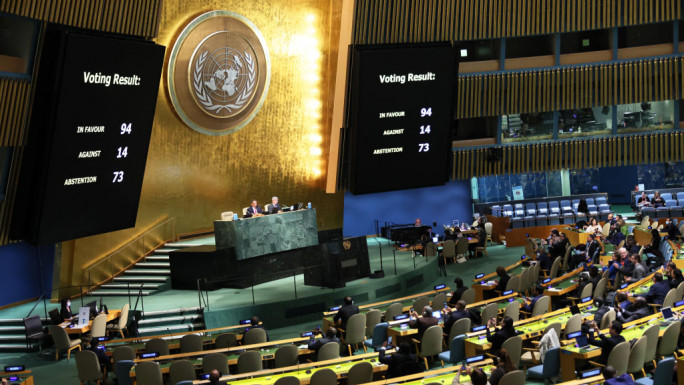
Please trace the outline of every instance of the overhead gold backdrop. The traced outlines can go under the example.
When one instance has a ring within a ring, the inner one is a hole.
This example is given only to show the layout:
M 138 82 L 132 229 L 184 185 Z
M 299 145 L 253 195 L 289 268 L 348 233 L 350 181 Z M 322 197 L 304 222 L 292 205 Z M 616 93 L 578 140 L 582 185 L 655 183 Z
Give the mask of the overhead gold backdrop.
M 166 73 L 162 76 L 136 228 L 63 243 L 56 270 L 61 287 L 89 282 L 86 270 L 126 243 L 168 218 L 176 218 L 175 232 L 179 234 L 212 228 L 222 211 L 241 212 L 253 198 L 265 206 L 275 194 L 286 204 L 311 202 L 318 209 L 319 230 L 342 227 L 343 194 L 325 194 L 324 189 L 327 155 L 340 23 L 341 0 L 227 0 L 221 1 L 165 0 L 162 8 L 157 43 L 167 46 L 167 60 L 177 35 L 187 23 L 200 14 L 213 10 L 229 10 L 245 16 L 261 30 L 270 52 L 272 74 L 269 93 L 261 110 L 249 124 L 236 133 L 218 137 L 201 134 L 187 127 L 175 113 L 169 99 L 165 81 Z M 95 283 L 105 278 L 108 272 L 101 271 L 91 280 Z M 134 252 L 124 258 L 135 259 Z

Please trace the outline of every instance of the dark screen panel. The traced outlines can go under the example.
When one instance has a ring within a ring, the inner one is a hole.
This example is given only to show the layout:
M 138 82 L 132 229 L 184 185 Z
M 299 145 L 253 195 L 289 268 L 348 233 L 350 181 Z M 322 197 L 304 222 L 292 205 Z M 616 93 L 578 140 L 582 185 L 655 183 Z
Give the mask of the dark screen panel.
M 351 169 L 350 192 L 359 194 L 440 185 L 447 180 L 449 155 L 451 147 L 450 135 L 455 88 L 454 83 L 457 72 L 456 49 L 449 44 L 430 46 L 355 47 L 353 55 L 352 83 L 349 122 L 351 130 L 351 149 L 350 153 Z

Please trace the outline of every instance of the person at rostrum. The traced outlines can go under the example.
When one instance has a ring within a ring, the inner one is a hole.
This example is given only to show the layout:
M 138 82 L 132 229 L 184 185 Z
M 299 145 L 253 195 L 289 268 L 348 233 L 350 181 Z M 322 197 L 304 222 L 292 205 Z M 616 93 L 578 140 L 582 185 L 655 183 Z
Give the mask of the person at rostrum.
M 385 349 L 381 349 L 379 355 L 379 361 L 384 364 L 388 365 L 386 378 L 400 377 L 411 373 L 406 373 L 405 367 L 410 366 L 413 370 L 411 371 L 421 371 L 421 366 L 417 364 L 417 359 L 415 355 L 411 353 L 411 345 L 408 341 L 404 341 L 399 344 L 398 350 L 394 354 L 388 355 L 384 355 Z M 385 341 L 382 346 L 387 348 L 387 341 Z M 412 365 L 411 363 L 416 363 L 416 365 Z
M 444 317 L 444 329 L 445 333 L 449 333 L 453 324 L 457 321 L 464 318 L 470 318 L 470 313 L 466 309 L 467 303 L 463 300 L 459 300 L 456 305 L 456 310 L 454 311 L 450 308 L 446 308 L 442 310 Z
M 316 339 L 312 339 L 308 344 L 308 349 L 316 352 L 314 353 L 318 353 L 319 349 L 324 345 L 330 342 L 335 342 L 340 343 L 340 339 L 337 337 L 338 331 L 336 328 L 331 326 L 326 330 L 325 334 L 322 338 Z M 318 333 L 322 333 L 321 331 L 317 331 Z
M 346 324 L 349 318 L 354 315 L 359 313 L 359 309 L 358 306 L 354 305 L 352 297 L 348 296 L 344 300 L 344 305 L 340 308 L 336 314 L 333 319 L 335 323 L 339 325 L 344 329 L 346 328 Z
M 591 326 L 596 334 L 597 332 L 599 339 L 595 339 L 594 333 L 590 333 L 589 338 L 589 344 L 596 346 L 601 347 L 601 354 L 596 361 L 605 365 L 607 362 L 608 357 L 613 348 L 618 344 L 625 341 L 624 337 L 620 335 L 623 329 L 622 322 L 615 320 L 611 323 L 608 336 L 601 334 L 595 321 L 591 321 Z
M 417 340 L 421 341 L 424 333 L 429 327 L 434 326 L 439 324 L 439 320 L 433 316 L 433 309 L 429 306 L 425 306 L 423 312 L 423 316 L 419 317 L 417 312 L 413 311 L 411 314 L 412 318 L 409 322 L 409 327 L 418 329 L 418 333 Z
M 496 355 L 501 348 L 504 342 L 509 338 L 513 337 L 517 334 L 514 328 L 513 324 L 513 320 L 511 317 L 505 316 L 501 322 L 501 328 L 499 329 L 495 328 L 496 320 L 493 318 L 487 321 L 486 336 L 487 340 L 492 344 L 490 351 L 490 354 Z M 490 327 L 495 327 L 493 335 L 490 331 Z
M 282 208 L 280 204 L 279 203 L 279 198 L 276 196 L 272 197 L 272 198 L 270 206 L 268 206 L 269 212 L 271 214 L 282 212 Z
M 463 293 L 467 290 L 468 290 L 468 287 L 465 287 L 463 281 L 460 277 L 456 277 L 454 280 L 455 286 L 456 284 L 456 289 L 452 294 L 452 295 L 449 300 L 449 304 L 452 305 L 456 305 L 459 300 L 460 300 Z
M 250 207 L 246 210 L 245 218 L 263 216 L 263 212 L 262 208 L 258 204 L 257 200 L 253 200 L 251 203 Z

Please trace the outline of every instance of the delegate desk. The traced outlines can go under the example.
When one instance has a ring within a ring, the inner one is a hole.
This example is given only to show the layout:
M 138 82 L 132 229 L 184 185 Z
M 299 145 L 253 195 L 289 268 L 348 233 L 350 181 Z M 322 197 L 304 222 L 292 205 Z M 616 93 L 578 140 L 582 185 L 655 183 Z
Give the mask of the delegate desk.
M 528 259 L 523 260 L 519 260 L 515 263 L 506 267 L 505 268 L 508 274 L 512 276 L 521 274 L 524 269 L 530 267 L 522 264 Z M 472 280 L 473 284 L 479 284 L 483 281 L 487 281 L 498 278 L 497 272 L 495 272 L 484 275 L 484 276 L 480 278 L 475 278 Z
M 58 325 L 65 329 L 68 334 L 82 334 L 90 331 L 93 322 L 92 318 L 87 325 L 83 325 L 81 326 L 77 325 L 71 326 L 69 321 L 66 321 Z M 114 309 L 108 311 L 107 318 L 107 322 L 112 321 L 120 317 L 121 313 L 121 309 Z
M 318 241 L 316 209 L 305 209 L 256 217 L 235 221 L 214 221 L 216 250 L 234 248 L 237 261 L 263 255 L 317 245 Z
M 34 382 L 31 370 L 22 370 L 24 371 L 12 372 L 0 372 L 0 378 L 7 379 L 9 384 L 34 385 Z
M 569 381 L 575 379 L 575 360 L 578 359 L 588 360 L 600 356 L 601 352 L 601 347 L 591 346 L 587 348 L 580 348 L 575 346 L 574 341 L 564 341 L 567 345 L 562 347 L 560 356 L 561 360 L 561 381 Z M 662 314 L 658 313 L 622 325 L 625 327 L 621 334 L 627 341 L 640 338 L 648 327 L 659 324 Z M 659 326 L 659 335 L 661 338 L 668 326 Z M 684 309 L 684 305 L 674 309 L 677 311 Z M 602 331 L 602 334 L 608 334 L 608 329 Z M 672 322 L 680 322 L 678 319 Z
M 443 368 L 437 369 L 399 377 L 392 378 L 390 383 L 394 384 L 401 383 L 407 385 L 423 385 L 427 383 L 449 384 L 453 384 L 456 375 L 458 375 L 458 370 L 461 366 L 456 365 Z M 491 373 L 495 368 L 490 358 L 467 366 L 474 367 L 481 367 L 485 374 L 489 377 Z M 460 376 L 459 381 L 462 384 L 470 383 L 470 376 L 464 374 Z M 366 385 L 386 385 L 389 381 L 385 380 L 367 383 Z
M 144 352 L 144 346 L 146 341 L 156 338 L 166 339 L 170 350 L 180 349 L 180 338 L 189 334 L 197 334 L 203 336 L 204 345 L 212 345 L 215 341 L 215 336 L 228 332 L 237 331 L 241 333 L 236 334 L 236 338 L 239 342 L 242 338 L 242 334 L 241 330 L 252 325 L 233 325 L 224 327 L 167 334 L 141 337 L 134 337 L 130 338 L 105 341 L 100 343 L 108 349 L 106 354 L 111 354 L 113 349 L 120 346 L 127 346 L 131 347 L 138 353 Z
M 235 375 L 222 376 L 220 380 L 235 385 L 270 385 L 275 383 L 279 379 L 286 376 L 293 376 L 298 378 L 301 385 L 306 385 L 310 383 L 311 377 L 315 371 L 322 369 L 330 369 L 334 371 L 337 376 L 338 380 L 346 378 L 351 367 L 360 362 L 368 362 L 372 364 L 374 373 L 381 373 L 387 371 L 387 366 L 377 361 L 378 353 L 368 353 L 353 356 L 324 361 L 274 369 L 264 370 Z M 209 384 L 208 380 L 200 380 L 192 382 L 194 384 Z M 390 349 L 387 353 L 394 353 Z
M 523 340 L 529 339 L 537 337 L 541 337 L 547 326 L 554 323 L 561 323 L 561 330 L 563 330 L 567 322 L 572 316 L 571 312 L 566 309 L 560 309 L 550 313 L 525 320 L 514 322 L 515 328 L 519 333 Z M 467 333 L 468 338 L 465 341 L 465 349 L 466 357 L 471 357 L 480 352 L 488 351 L 491 347 L 491 343 L 486 338 L 486 331 L 472 333 Z M 579 305 L 581 309 L 581 313 L 584 319 L 593 315 L 594 310 L 590 301 Z
M 553 300 L 554 297 L 559 297 L 573 291 L 578 287 L 579 281 L 579 275 L 584 269 L 580 267 L 576 269 L 546 283 L 541 285 L 545 287 L 544 295 L 550 296 Z

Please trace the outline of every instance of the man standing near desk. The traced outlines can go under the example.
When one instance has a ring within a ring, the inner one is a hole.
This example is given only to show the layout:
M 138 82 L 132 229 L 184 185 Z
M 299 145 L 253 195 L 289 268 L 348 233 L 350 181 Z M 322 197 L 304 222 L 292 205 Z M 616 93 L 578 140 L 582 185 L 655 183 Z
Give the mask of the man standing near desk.
M 263 216 L 263 212 L 262 207 L 258 205 L 257 200 L 252 200 L 251 205 L 247 210 L 245 216 L 245 218 L 249 218 L 254 217 Z
M 267 205 L 267 209 L 269 214 L 275 214 L 283 211 L 281 206 L 279 203 L 279 197 L 276 196 L 272 197 L 271 205 Z
M 354 315 L 359 313 L 359 308 L 353 304 L 353 300 L 350 296 L 346 296 L 344 300 L 344 305 L 339 309 L 337 314 L 333 318 L 334 322 L 339 325 L 344 329 L 346 329 L 346 324 L 349 318 Z
M 601 334 L 595 321 L 592 321 L 591 325 L 594 331 L 599 333 L 599 337 L 598 341 L 594 336 L 594 332 L 589 335 L 589 344 L 596 346 L 601 347 L 601 354 L 598 359 L 597 362 L 605 365 L 610 354 L 614 347 L 621 342 L 625 342 L 625 338 L 620 335 L 623 329 L 621 321 L 614 320 L 611 324 L 608 336 Z

